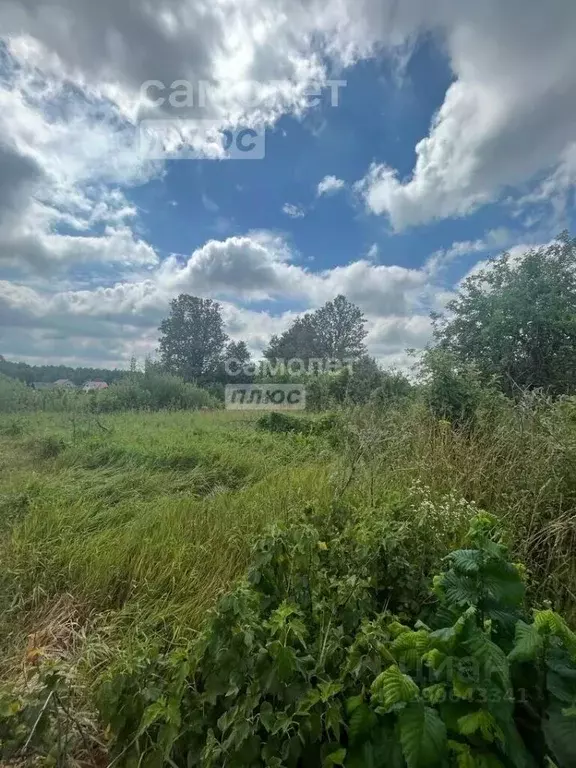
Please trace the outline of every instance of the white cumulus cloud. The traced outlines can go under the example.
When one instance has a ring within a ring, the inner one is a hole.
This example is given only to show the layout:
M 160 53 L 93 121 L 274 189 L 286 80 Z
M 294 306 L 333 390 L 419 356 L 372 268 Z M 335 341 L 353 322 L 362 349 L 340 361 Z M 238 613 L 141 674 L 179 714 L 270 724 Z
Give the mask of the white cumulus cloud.
M 134 350 L 153 351 L 159 322 L 174 295 L 183 290 L 223 299 L 227 322 L 255 347 L 294 318 L 292 312 L 254 311 L 247 303 L 289 300 L 301 308 L 314 308 L 341 292 L 362 307 L 369 319 L 371 349 L 400 360 L 403 345 L 423 343 L 429 332 L 427 309 L 444 294 L 435 283 L 443 266 L 458 256 L 503 245 L 490 237 L 460 242 L 434 253 L 422 269 L 371 263 L 374 255 L 319 272 L 303 268 L 281 237 L 260 231 L 206 242 L 185 258 L 170 256 L 162 261 L 141 222 L 141 213 L 131 201 L 131 189 L 165 173 L 161 163 L 150 163 L 138 148 L 137 125 L 139 117 L 180 115 L 193 121 L 208 117 L 220 125 L 272 126 L 283 115 L 303 116 L 310 108 L 310 93 L 326 86 L 328 74 L 367 58 L 386 57 L 402 71 L 419 39 L 432 35 L 446 56 L 454 77 L 432 121 L 414 148 L 415 165 L 405 177 L 390 162 L 384 145 L 356 186 L 369 212 L 387 217 L 395 231 L 443 218 L 465 215 L 504 196 L 519 215 L 528 206 L 543 220 L 550 204 L 557 220 L 564 214 L 576 184 L 576 4 L 570 0 L 438 0 L 296 0 L 167 0 L 157 3 L 122 0 L 10 0 L 0 3 L 0 272 L 0 320 L 2 355 L 35 359 L 126 361 Z M 193 103 L 181 108 L 168 101 L 180 79 L 192 86 Z M 317 184 L 317 197 L 337 192 L 346 184 L 330 174 Z M 282 211 L 297 219 L 307 213 L 302 206 L 287 202 Z M 200 82 L 209 85 L 208 105 L 198 104 Z M 81 266 L 90 278 L 82 284 L 73 274 Z M 152 106 L 151 95 L 167 99 L 161 107 Z M 151 79 L 157 82 L 145 95 L 141 86 Z
M 327 175 L 319 182 L 317 189 L 317 196 L 330 195 L 335 193 L 343 189 L 345 185 L 344 181 L 332 175 Z
M 302 218 L 306 215 L 305 209 L 302 206 L 290 203 L 285 203 L 282 209 L 283 213 L 293 219 Z

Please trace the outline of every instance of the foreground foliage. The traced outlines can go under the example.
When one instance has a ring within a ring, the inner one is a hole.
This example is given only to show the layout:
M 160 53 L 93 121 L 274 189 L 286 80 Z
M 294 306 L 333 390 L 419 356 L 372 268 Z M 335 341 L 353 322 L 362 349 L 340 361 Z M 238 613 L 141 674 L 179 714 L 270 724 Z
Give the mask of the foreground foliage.
M 524 610 L 519 572 L 511 566 L 503 569 L 514 598 L 492 619 L 493 606 L 472 596 L 467 578 L 478 564 L 458 556 L 441 564 L 451 550 L 481 551 L 480 542 L 462 543 L 478 508 L 495 512 L 515 555 L 527 564 L 526 586 L 531 604 L 543 606 L 547 597 L 573 621 L 573 512 L 576 495 L 573 470 L 576 454 L 575 403 L 535 397 L 478 412 L 474 429 L 454 428 L 415 402 L 316 417 L 277 415 L 257 422 L 246 414 L 166 412 L 76 416 L 14 414 L 0 419 L 1 526 L 0 621 L 2 696 L 4 760 L 41 758 L 48 764 L 177 764 L 229 765 L 243 761 L 247 743 L 237 741 L 242 717 L 260 746 L 245 765 L 260 765 L 276 756 L 285 764 L 378 764 L 380 748 L 372 736 L 386 732 L 400 766 L 406 763 L 400 723 L 403 711 L 422 705 L 435 711 L 447 732 L 439 765 L 514 765 L 499 736 L 461 735 L 457 720 L 481 708 L 495 718 L 507 744 L 509 711 L 528 765 L 573 765 L 565 712 L 572 707 L 571 660 L 558 664 L 558 654 L 572 653 L 571 636 L 561 621 L 544 611 L 535 644 L 536 660 L 506 659 L 514 705 L 498 712 L 483 697 L 485 672 L 468 647 L 479 630 L 506 655 L 513 650 L 516 631 L 533 637 L 534 618 Z M 385 713 L 374 681 L 394 664 L 419 688 L 416 696 Z M 371 724 L 369 734 L 354 735 L 354 700 Z M 37 661 L 26 661 L 22 678 L 23 649 L 31 632 L 38 638 Z M 244 671 L 246 684 L 221 688 L 230 667 Z M 397 644 L 417 638 L 417 659 L 400 657 Z M 437 631 L 459 627 L 453 646 L 441 645 Z M 462 696 L 461 676 L 478 682 L 469 701 Z M 429 701 L 429 687 L 442 685 L 446 701 Z M 430 650 L 446 654 L 445 666 L 434 670 Z M 483 579 L 491 591 L 495 580 L 492 563 Z M 431 574 L 447 574 L 430 595 Z M 262 749 L 272 738 L 276 754 L 263 756 Z M 307 695 L 314 700 L 306 714 L 298 714 Z M 454 704 L 460 709 L 455 725 L 447 716 Z M 369 759 L 361 749 L 366 741 L 375 755 Z M 458 623 L 470 607 L 475 614 Z M 237 585 L 248 569 L 252 578 Z M 465 590 L 459 597 L 452 581 Z
M 359 541 L 336 510 L 328 522 L 310 518 L 288 531 L 277 530 L 258 545 L 247 581 L 222 600 L 204 635 L 188 650 L 144 654 L 128 668 L 119 668 L 106 674 L 99 693 L 102 714 L 114 734 L 118 758 L 126 764 L 224 766 L 406 766 L 513 767 L 542 765 L 546 757 L 562 768 L 576 762 L 576 637 L 552 610 L 536 611 L 530 620 L 523 612 L 522 568 L 510 563 L 491 516 L 479 514 L 472 522 L 467 549 L 457 550 L 446 558 L 446 570 L 434 580 L 435 603 L 421 602 L 420 619 L 406 613 L 408 593 L 401 588 L 406 573 L 394 574 L 395 560 L 386 556 L 385 542 Z M 423 601 L 417 585 L 409 584 L 410 599 Z

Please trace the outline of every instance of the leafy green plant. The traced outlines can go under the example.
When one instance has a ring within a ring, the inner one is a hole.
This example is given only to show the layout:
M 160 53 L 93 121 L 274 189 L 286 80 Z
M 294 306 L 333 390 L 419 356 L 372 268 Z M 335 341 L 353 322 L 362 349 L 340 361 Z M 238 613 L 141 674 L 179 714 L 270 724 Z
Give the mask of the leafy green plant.
M 310 418 L 292 416 L 279 412 L 271 412 L 263 415 L 258 419 L 257 424 L 258 428 L 271 432 L 278 432 L 283 433 L 292 432 L 305 434 L 309 434 L 312 422 Z
M 456 427 L 474 427 L 480 410 L 496 408 L 502 396 L 496 389 L 493 381 L 483 382 L 478 372 L 470 362 L 464 362 L 450 351 L 438 347 L 427 350 L 422 359 L 420 371 L 424 401 L 436 417 L 446 421 Z
M 382 590 L 378 547 L 357 546 L 346 521 L 346 510 L 335 508 L 324 521 L 309 510 L 304 521 L 288 530 L 275 530 L 258 544 L 247 580 L 221 602 L 201 637 L 192 647 L 175 652 L 146 649 L 129 667 L 111 669 L 100 687 L 101 713 L 113 733 L 119 762 L 138 758 L 142 765 L 257 766 L 394 766 L 412 768 L 443 766 L 503 768 L 543 765 L 546 758 L 560 768 L 575 765 L 573 730 L 576 699 L 576 637 L 560 617 L 549 609 L 535 613 L 531 623 L 523 612 L 524 592 L 522 568 L 511 563 L 492 517 L 480 513 L 472 522 L 467 547 L 446 557 L 446 569 L 434 582 L 435 604 L 426 621 L 395 615 L 404 604 L 393 591 Z
M 37 392 L 28 387 L 24 384 L 0 373 L 0 413 L 11 413 L 32 410 L 38 406 L 40 399 Z
M 20 416 L 17 416 L 7 421 L 4 424 L 0 425 L 0 436 L 15 438 L 20 437 L 25 434 L 28 425 L 25 419 Z

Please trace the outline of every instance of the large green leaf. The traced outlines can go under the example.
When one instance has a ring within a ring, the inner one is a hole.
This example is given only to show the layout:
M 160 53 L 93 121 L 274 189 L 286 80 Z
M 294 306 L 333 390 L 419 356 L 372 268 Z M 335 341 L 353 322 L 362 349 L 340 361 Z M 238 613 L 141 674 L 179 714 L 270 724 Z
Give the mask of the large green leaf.
M 398 703 L 407 703 L 416 698 L 419 694 L 419 689 L 417 685 L 410 676 L 403 674 L 397 665 L 393 665 L 378 676 L 374 681 L 371 687 L 373 698 L 384 706 L 389 708 Z
M 535 625 L 529 625 L 522 621 L 518 621 L 515 630 L 515 645 L 508 657 L 510 661 L 517 661 L 522 662 L 534 660 L 540 651 L 543 645 L 543 639 Z
M 439 765 L 446 752 L 447 744 L 447 735 L 446 728 L 436 710 L 418 703 L 414 703 L 402 711 L 399 718 L 399 732 L 403 752 L 408 768 L 423 768 Z
M 482 578 L 484 587 L 495 600 L 503 604 L 513 606 L 519 606 L 524 597 L 525 589 L 519 571 L 512 564 L 505 561 L 493 559 L 482 569 Z
M 323 763 L 323 768 L 331 768 L 334 766 L 343 766 L 346 756 L 346 748 L 341 748 L 330 753 L 324 760 Z
M 482 552 L 475 549 L 462 549 L 454 552 L 449 555 L 449 558 L 454 568 L 467 574 L 468 575 L 473 575 L 478 573 L 480 569 L 482 561 Z
M 353 742 L 361 742 L 369 738 L 375 727 L 377 722 L 377 717 L 373 710 L 365 703 L 361 703 L 358 707 L 356 707 L 350 716 L 348 726 L 349 739 Z
M 454 741 L 449 741 L 449 748 L 454 753 L 456 760 L 457 768 L 504 768 L 503 764 L 497 757 L 485 752 L 474 749 L 468 745 Z
M 473 657 L 482 663 L 481 673 L 488 678 L 497 675 L 504 687 L 508 687 L 509 683 L 509 664 L 506 656 L 500 647 L 490 639 L 488 635 L 478 629 L 474 632 L 466 643 Z
M 543 727 L 547 745 L 550 751 L 550 755 L 555 761 L 559 768 L 574 768 L 576 765 L 576 731 L 574 718 L 563 715 L 559 707 L 555 707 L 548 711 L 548 718 L 544 722 Z
M 460 575 L 453 571 L 449 571 L 442 576 L 441 588 L 444 592 L 448 601 L 453 604 L 462 607 L 475 606 L 480 598 L 479 588 L 475 578 Z
M 480 734 L 485 741 L 491 743 L 496 739 L 503 741 L 504 737 L 502 732 L 491 713 L 483 708 L 461 717 L 458 721 L 459 732 L 465 736 L 470 736 L 476 734 Z

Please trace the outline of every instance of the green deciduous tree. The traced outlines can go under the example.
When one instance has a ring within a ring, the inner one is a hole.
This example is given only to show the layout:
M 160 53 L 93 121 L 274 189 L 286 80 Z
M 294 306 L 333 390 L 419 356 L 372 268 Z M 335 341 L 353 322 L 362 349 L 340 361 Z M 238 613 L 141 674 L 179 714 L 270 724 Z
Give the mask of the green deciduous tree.
M 246 342 L 241 340 L 242 341 L 231 341 L 227 344 L 225 352 L 225 359 L 229 362 L 229 366 L 231 370 L 240 368 L 243 369 L 250 365 L 251 361 L 251 355 Z
M 431 410 L 438 418 L 449 421 L 455 426 L 474 426 L 477 410 L 484 405 L 496 405 L 498 399 L 503 397 L 493 382 L 483 382 L 479 373 L 475 366 L 448 350 L 440 348 L 433 348 L 426 351 L 420 367 L 420 375 L 424 399 Z
M 464 363 L 473 363 L 483 377 L 497 376 L 505 392 L 512 394 L 520 388 L 544 388 L 553 394 L 576 391 L 576 241 L 564 233 L 550 245 L 528 251 L 519 256 L 506 253 L 488 263 L 486 268 L 467 278 L 456 298 L 447 305 L 447 315 L 435 317 L 435 334 L 440 346 L 451 352 Z
M 315 342 L 315 332 L 311 313 L 296 319 L 290 327 L 283 334 L 272 336 L 268 347 L 263 354 L 268 360 L 288 360 L 297 358 L 307 360 L 318 356 L 317 346 Z
M 360 359 L 355 362 L 347 382 L 345 400 L 352 403 L 359 404 L 365 403 L 369 400 L 372 393 L 381 386 L 383 378 L 383 372 L 376 360 L 368 355 L 363 355 Z
M 364 315 L 359 308 L 347 300 L 345 296 L 339 295 L 332 301 L 328 302 L 313 314 L 316 343 L 324 356 L 336 359 L 351 358 L 356 359 L 366 352 L 364 341 L 367 334 Z
M 205 380 L 215 373 L 221 364 L 225 345 L 228 338 L 224 331 L 220 305 L 211 299 L 203 299 L 186 294 L 182 294 L 170 303 L 170 316 L 162 322 L 159 329 L 161 334 L 159 348 L 162 364 L 170 372 L 181 376 L 188 381 L 194 380 L 199 381 Z
M 251 354 L 245 341 L 242 340 L 238 341 L 231 341 L 226 345 L 221 363 L 213 378 L 215 386 L 219 387 L 219 391 L 222 392 L 221 386 L 230 383 L 250 383 L 253 379 L 254 371 L 251 367 L 252 361 Z
M 339 295 L 333 301 L 327 302 L 324 306 L 312 313 L 308 313 L 299 318 L 280 336 L 273 336 L 264 356 L 271 360 L 287 360 L 295 358 L 308 360 L 312 358 L 333 359 L 341 360 L 346 358 L 357 359 L 366 353 L 364 340 L 367 334 L 364 315 L 359 308 L 347 300 L 343 295 Z

